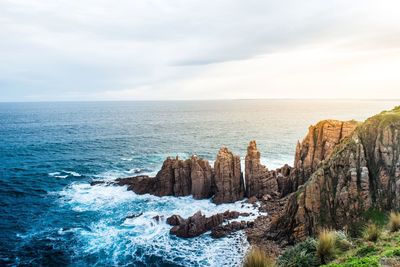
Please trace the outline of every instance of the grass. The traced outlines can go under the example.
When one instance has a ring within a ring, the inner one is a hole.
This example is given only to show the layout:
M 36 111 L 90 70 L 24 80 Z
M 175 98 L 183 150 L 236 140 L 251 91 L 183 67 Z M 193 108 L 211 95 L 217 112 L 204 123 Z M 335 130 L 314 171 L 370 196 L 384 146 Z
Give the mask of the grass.
M 398 212 L 391 212 L 389 218 L 389 228 L 391 232 L 396 232 L 400 230 L 400 213 Z
M 246 256 L 243 266 L 244 267 L 271 267 L 275 266 L 275 264 L 274 260 L 270 257 L 263 251 L 260 248 L 256 247 L 252 247 Z
M 335 251 L 336 238 L 336 234 L 335 232 L 330 230 L 324 229 L 319 233 L 317 247 L 316 252 L 321 261 L 321 263 L 326 263 L 331 259 L 334 257 Z
M 400 231 L 392 232 L 389 230 L 384 231 L 380 229 L 381 233 L 380 237 L 375 242 L 367 241 L 360 238 L 356 239 L 352 239 L 353 245 L 351 248 L 336 255 L 336 259 L 323 267 L 368 267 L 370 266 L 375 267 L 381 266 L 396 267 L 400 267 Z
M 364 236 L 365 240 L 375 242 L 380 238 L 382 231 L 377 224 L 373 223 L 371 223 L 367 225 L 364 231 Z
M 279 257 L 277 261 L 277 266 L 282 267 L 316 267 L 320 265 L 320 262 L 316 254 L 317 241 L 311 237 L 306 240 L 286 249 Z

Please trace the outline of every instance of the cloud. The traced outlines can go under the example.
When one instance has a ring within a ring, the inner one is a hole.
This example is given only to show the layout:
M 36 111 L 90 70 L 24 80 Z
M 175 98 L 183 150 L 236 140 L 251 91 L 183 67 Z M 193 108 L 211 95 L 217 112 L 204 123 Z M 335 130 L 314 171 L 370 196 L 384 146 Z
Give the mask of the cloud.
M 178 99 L 283 97 L 320 96 L 325 87 L 331 89 L 324 96 L 337 97 L 347 97 L 349 89 L 355 91 L 354 96 L 361 95 L 364 89 L 369 87 L 367 96 L 387 98 L 397 92 L 400 82 L 391 67 L 397 67 L 400 30 L 397 26 L 400 22 L 396 12 L 400 6 L 396 1 L 293 1 L 241 1 L 235 0 L 207 1 L 149 0 L 145 1 L 65 0 L 58 1 L 0 0 L 0 101 L 39 100 Z M 380 84 L 388 88 L 374 93 Z

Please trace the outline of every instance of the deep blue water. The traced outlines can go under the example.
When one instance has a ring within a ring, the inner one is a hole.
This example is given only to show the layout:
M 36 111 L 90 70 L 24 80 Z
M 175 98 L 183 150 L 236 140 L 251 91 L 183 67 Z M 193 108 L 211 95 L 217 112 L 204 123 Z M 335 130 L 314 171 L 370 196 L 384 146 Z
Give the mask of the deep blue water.
M 241 208 L 241 204 L 216 206 L 208 200 L 194 201 L 191 197 L 177 198 L 169 197 L 159 198 L 147 195 L 138 196 L 122 187 L 88 186 L 92 179 L 104 180 L 144 173 L 155 174 L 165 157 L 179 155 L 186 158 L 193 153 L 213 161 L 220 146 L 226 145 L 239 155 L 244 156 L 247 144 L 252 138 L 257 140 L 265 163 L 271 168 L 292 162 L 296 141 L 306 134 L 308 126 L 320 120 L 329 118 L 362 120 L 383 110 L 399 105 L 399 101 L 358 101 L 239 100 L 231 101 L 143 102 L 39 103 L 0 103 L 0 265 L 44 266 L 207 266 L 238 265 L 248 245 L 242 233 L 215 242 L 208 235 L 190 240 L 184 240 L 168 236 L 168 227 L 164 222 L 156 223 L 151 217 L 160 214 L 166 216 L 176 213 L 187 216 L 200 209 L 210 214 L 227 209 L 252 209 L 247 206 Z M 137 219 L 125 219 L 127 215 L 142 213 Z

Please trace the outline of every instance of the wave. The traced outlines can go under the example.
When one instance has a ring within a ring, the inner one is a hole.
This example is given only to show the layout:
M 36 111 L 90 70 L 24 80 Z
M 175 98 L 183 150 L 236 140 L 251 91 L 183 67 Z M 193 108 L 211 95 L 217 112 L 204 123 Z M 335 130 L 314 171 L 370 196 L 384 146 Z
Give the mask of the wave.
M 75 177 L 81 177 L 82 175 L 77 172 L 71 171 L 67 171 L 63 170 L 61 171 L 51 172 L 47 174 L 51 177 L 59 178 L 64 179 L 70 176 Z
M 166 218 L 174 214 L 178 214 L 184 217 L 192 216 L 198 209 L 208 216 L 228 210 L 252 213 L 250 217 L 239 218 L 245 220 L 251 220 L 260 214 L 256 208 L 244 201 L 230 204 L 215 205 L 209 199 L 201 200 L 195 200 L 191 197 L 158 197 L 147 194 L 143 195 L 138 195 L 131 191 L 127 191 L 126 187 L 99 185 L 92 186 L 84 183 L 74 183 L 60 192 L 62 204 L 79 213 L 86 212 L 95 212 L 96 216 L 87 228 L 74 230 L 78 240 L 79 247 L 75 252 L 83 258 L 94 253 L 100 255 L 106 252 L 111 255 L 101 258 L 99 264 L 118 265 L 129 257 L 138 263 L 147 264 L 149 260 L 155 257 L 161 261 L 186 266 L 239 266 L 249 245 L 243 233 L 237 233 L 228 238 L 213 240 L 209 234 L 190 239 L 181 239 L 169 234 L 170 226 L 166 224 Z M 126 217 L 135 214 L 139 216 L 132 218 Z M 154 216 L 160 216 L 160 221 L 155 220 Z

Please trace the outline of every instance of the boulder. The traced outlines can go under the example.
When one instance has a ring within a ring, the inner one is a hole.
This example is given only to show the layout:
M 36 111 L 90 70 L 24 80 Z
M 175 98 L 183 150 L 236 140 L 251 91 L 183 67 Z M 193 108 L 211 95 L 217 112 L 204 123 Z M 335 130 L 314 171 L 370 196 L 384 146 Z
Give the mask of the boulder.
M 198 236 L 206 232 L 211 230 L 220 225 L 225 221 L 238 218 L 241 214 L 235 211 L 225 211 L 224 213 L 220 213 L 207 217 L 200 212 L 202 211 L 198 211 L 193 215 L 186 219 L 182 219 L 180 216 L 176 215 L 171 216 L 167 219 L 167 223 L 174 226 L 170 231 L 170 233 L 179 237 L 185 238 L 189 238 Z
M 180 216 L 178 215 L 173 215 L 169 217 L 166 220 L 167 223 L 172 226 L 180 225 L 180 224 L 184 223 L 185 220 Z

